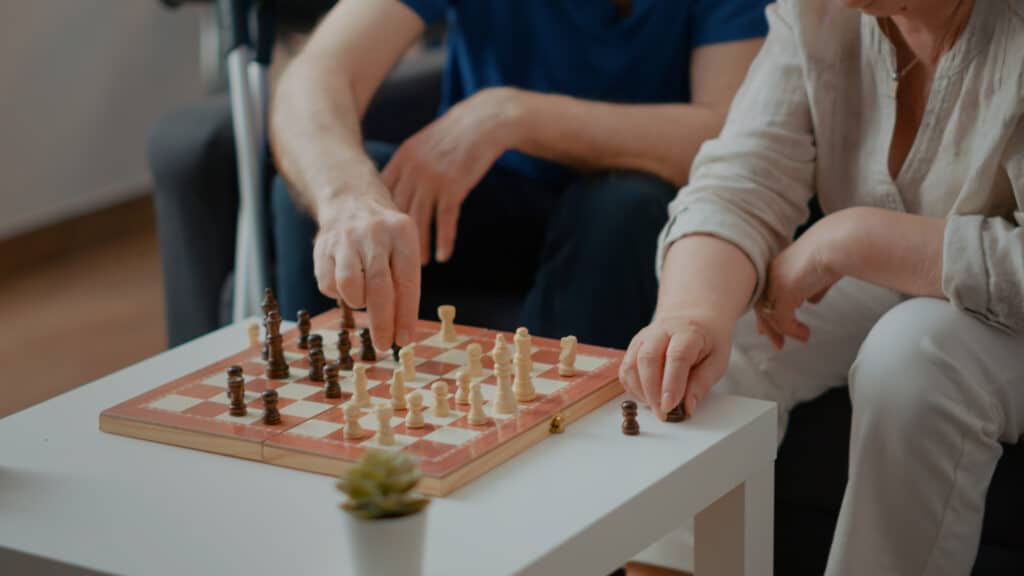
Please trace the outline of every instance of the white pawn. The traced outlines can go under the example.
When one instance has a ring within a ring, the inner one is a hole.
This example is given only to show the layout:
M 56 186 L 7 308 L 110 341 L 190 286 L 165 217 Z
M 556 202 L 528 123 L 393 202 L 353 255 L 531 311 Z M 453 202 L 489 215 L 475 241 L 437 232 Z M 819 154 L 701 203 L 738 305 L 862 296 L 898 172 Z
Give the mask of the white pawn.
M 391 419 L 393 416 L 393 410 L 390 405 L 381 403 L 376 406 L 375 411 L 378 423 L 378 430 L 377 443 L 383 446 L 389 446 L 393 445 L 395 441 L 393 429 L 391 423 Z
M 361 410 L 354 402 L 347 402 L 344 406 L 343 410 L 345 419 L 344 436 L 347 439 L 356 439 L 364 437 L 365 433 L 358 421 L 361 415 Z
M 351 401 L 362 408 L 369 408 L 372 404 L 372 400 L 368 392 L 368 379 L 366 374 L 367 364 L 357 363 L 353 369 L 353 377 L 354 395 Z
M 449 394 L 448 386 L 446 382 L 439 380 L 432 384 L 432 391 L 434 395 L 433 415 L 442 418 L 450 416 L 450 408 L 448 400 Z
M 467 348 L 467 352 L 469 360 L 468 372 L 468 376 L 475 378 L 483 377 L 483 369 L 481 360 L 482 356 L 482 349 L 479 343 L 472 343 Z
M 562 338 L 560 341 L 560 347 L 559 364 L 558 368 L 560 376 L 567 377 L 575 376 L 575 367 L 577 340 L 575 336 L 570 335 Z
M 470 373 L 466 371 L 459 371 L 456 378 L 458 387 L 456 399 L 456 403 L 460 405 L 470 405 L 470 386 L 471 382 Z
M 403 375 L 401 369 L 395 369 L 390 384 L 391 406 L 396 411 L 406 409 L 406 389 Z
M 529 402 L 535 399 L 536 395 L 532 380 L 530 363 L 528 358 L 517 354 L 515 358 L 515 375 L 514 390 L 516 398 L 519 402 Z
M 470 411 L 468 416 L 468 420 L 471 425 L 484 425 L 489 421 L 483 409 L 484 399 L 480 382 L 473 382 L 470 388 Z
M 425 424 L 423 414 L 424 407 L 423 404 L 423 397 L 421 392 L 417 390 L 407 395 L 407 399 L 408 411 L 405 423 L 407 428 L 412 429 L 423 428 Z
M 513 390 L 511 374 L 509 369 L 504 371 L 499 371 L 497 375 L 497 386 L 494 410 L 496 414 L 512 414 L 516 413 L 518 408 L 515 394 Z
M 414 348 L 415 344 L 411 343 L 402 348 L 399 353 L 399 360 L 405 381 L 410 382 L 416 379 Z
M 454 306 L 450 305 L 443 305 L 438 307 L 437 312 L 441 325 L 440 330 L 440 334 L 442 342 L 450 343 L 456 341 L 457 337 L 454 326 L 454 320 L 456 311 Z

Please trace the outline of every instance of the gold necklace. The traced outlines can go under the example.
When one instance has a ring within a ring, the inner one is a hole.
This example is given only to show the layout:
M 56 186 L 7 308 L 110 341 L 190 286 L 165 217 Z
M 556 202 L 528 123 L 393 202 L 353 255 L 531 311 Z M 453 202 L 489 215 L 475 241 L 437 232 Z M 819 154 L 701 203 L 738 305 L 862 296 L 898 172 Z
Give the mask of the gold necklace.
M 892 86 L 890 95 L 893 99 L 897 98 L 901 80 L 920 62 L 919 56 L 911 50 L 914 57 L 902 70 L 891 70 L 890 77 Z M 963 0 L 958 0 L 947 21 L 946 28 L 939 42 L 939 50 L 941 51 L 942 47 L 952 28 L 952 22 L 963 4 Z M 892 38 L 895 38 L 895 34 L 892 29 L 896 27 L 890 16 L 884 19 L 886 30 Z M 893 41 L 894 48 L 896 47 L 898 55 L 898 48 Z

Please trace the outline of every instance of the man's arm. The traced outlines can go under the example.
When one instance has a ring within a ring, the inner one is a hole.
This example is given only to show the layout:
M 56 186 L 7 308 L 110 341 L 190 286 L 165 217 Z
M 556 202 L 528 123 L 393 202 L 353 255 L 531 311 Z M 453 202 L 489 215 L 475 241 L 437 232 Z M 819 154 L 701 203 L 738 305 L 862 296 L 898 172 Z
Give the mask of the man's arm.
M 514 97 L 521 116 L 513 147 L 525 153 L 584 169 L 631 169 L 649 172 L 677 185 L 686 183 L 692 161 L 702 142 L 717 135 L 722 126 L 730 104 L 752 61 L 763 43 L 762 38 L 703 46 L 693 52 L 691 64 L 692 102 L 687 104 L 613 104 L 582 100 L 565 96 L 517 91 Z

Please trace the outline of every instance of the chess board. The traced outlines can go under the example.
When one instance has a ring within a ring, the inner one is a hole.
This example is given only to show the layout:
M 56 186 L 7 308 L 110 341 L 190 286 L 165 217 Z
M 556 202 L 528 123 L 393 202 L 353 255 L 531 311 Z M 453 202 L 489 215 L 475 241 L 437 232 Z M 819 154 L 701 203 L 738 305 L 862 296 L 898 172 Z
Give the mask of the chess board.
M 343 433 L 344 417 L 341 405 L 353 396 L 352 371 L 341 371 L 342 398 L 325 398 L 324 385 L 308 379 L 309 360 L 298 346 L 298 329 L 283 332 L 285 355 L 291 369 L 287 380 L 267 380 L 260 346 L 250 346 L 236 354 L 105 410 L 99 418 L 102 431 L 319 473 L 341 475 L 369 448 L 401 450 L 417 457 L 424 477 L 418 489 L 435 497 L 448 494 L 548 436 L 556 415 L 567 425 L 623 392 L 616 378 L 623 351 L 578 344 L 574 377 L 558 376 L 559 341 L 532 336 L 533 384 L 537 394 L 533 401 L 519 404 L 517 414 L 494 414 L 493 404 L 497 387 L 490 354 L 497 331 L 457 325 L 455 342 L 442 342 L 437 322 L 419 321 L 414 335 L 417 379 L 406 382 L 407 392 L 423 390 L 425 427 L 416 429 L 405 428 L 405 410 L 397 410 L 392 420 L 396 443 L 386 448 L 376 442 L 377 417 L 372 409 L 363 409 L 359 422 L 368 433 L 362 439 L 345 439 Z M 475 342 L 482 346 L 484 375 L 480 380 L 489 421 L 483 426 L 468 423 L 469 406 L 455 403 L 456 374 L 468 364 L 467 346 Z M 390 353 L 377 352 L 377 362 L 368 363 L 369 392 L 374 403 L 390 402 L 389 380 L 397 364 Z M 229 416 L 226 369 L 235 364 L 244 367 L 247 416 Z M 322 335 L 327 362 L 336 360 L 340 311 L 334 310 L 313 318 L 312 333 Z M 262 423 L 262 393 L 270 387 L 277 391 L 282 422 L 276 426 Z M 449 385 L 450 417 L 436 417 L 431 409 L 435 397 L 429 387 L 439 379 Z M 359 362 L 358 329 L 367 323 L 364 315 L 356 314 L 357 330 L 349 330 L 353 357 Z M 505 339 L 511 346 L 513 333 L 505 333 Z

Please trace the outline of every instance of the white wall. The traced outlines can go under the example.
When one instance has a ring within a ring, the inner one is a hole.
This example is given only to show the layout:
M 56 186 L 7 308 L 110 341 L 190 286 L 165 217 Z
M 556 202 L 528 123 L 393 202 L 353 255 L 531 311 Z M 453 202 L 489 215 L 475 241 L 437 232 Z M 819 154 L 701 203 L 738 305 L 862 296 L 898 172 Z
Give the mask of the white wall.
M 199 7 L 169 12 L 155 0 L 0 0 L 0 239 L 107 205 L 143 191 L 148 180 L 145 147 L 146 133 L 162 112 L 203 95 L 198 53 Z

